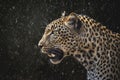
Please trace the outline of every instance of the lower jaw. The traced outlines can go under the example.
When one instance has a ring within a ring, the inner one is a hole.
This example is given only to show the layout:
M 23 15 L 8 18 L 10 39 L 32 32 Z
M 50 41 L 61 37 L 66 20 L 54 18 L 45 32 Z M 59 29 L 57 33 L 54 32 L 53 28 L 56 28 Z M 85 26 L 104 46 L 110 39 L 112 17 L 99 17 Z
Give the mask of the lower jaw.
M 53 64 L 58 64 L 63 60 L 58 60 L 50 59 L 50 62 Z

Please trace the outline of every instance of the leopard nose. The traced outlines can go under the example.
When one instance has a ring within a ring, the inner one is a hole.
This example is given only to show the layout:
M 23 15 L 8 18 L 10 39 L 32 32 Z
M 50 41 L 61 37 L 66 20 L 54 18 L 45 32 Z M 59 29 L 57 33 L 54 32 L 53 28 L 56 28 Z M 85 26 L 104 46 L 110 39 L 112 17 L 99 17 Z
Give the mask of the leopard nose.
M 40 41 L 38 44 L 38 47 L 42 48 L 43 46 L 43 45 Z

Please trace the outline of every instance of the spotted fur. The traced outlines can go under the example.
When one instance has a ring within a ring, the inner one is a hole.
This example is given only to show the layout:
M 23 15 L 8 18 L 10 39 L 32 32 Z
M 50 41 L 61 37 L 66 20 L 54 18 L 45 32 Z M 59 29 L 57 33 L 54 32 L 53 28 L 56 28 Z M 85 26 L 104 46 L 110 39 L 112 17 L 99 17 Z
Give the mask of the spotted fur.
M 67 16 L 63 16 L 60 18 L 51 22 L 52 23 L 48 24 L 46 28 L 43 36 L 38 45 L 42 48 L 41 51 L 49 56 L 50 58 L 51 63 L 56 64 L 60 63 L 66 56 L 72 56 L 76 59 L 86 68 L 87 72 L 87 76 L 88 80 L 120 80 L 120 34 L 118 33 L 114 33 L 110 30 L 108 29 L 100 23 L 93 19 L 87 16 L 83 15 L 79 15 L 75 13 L 72 13 Z

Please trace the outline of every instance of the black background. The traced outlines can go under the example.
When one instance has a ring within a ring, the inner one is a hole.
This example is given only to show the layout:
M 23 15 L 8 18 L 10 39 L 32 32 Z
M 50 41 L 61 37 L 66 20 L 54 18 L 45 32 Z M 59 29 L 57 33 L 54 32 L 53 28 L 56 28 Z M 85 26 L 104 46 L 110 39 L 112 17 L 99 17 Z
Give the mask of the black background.
M 51 64 L 49 61 L 48 57 L 40 53 L 40 51 L 37 45 L 42 35 L 47 24 L 51 22 L 51 21 L 60 17 L 62 12 L 66 10 L 66 14 L 69 14 L 71 12 L 75 12 L 79 14 L 84 14 L 89 16 L 95 19 L 100 22 L 108 28 L 112 30 L 113 32 L 117 32 L 120 33 L 120 18 L 119 11 L 120 13 L 119 4 L 120 6 L 119 0 L 67 0 L 15 0 L 0 0 L 0 80 L 86 80 L 86 70 L 81 66 L 79 62 L 70 57 L 64 59 L 61 64 L 55 65 Z

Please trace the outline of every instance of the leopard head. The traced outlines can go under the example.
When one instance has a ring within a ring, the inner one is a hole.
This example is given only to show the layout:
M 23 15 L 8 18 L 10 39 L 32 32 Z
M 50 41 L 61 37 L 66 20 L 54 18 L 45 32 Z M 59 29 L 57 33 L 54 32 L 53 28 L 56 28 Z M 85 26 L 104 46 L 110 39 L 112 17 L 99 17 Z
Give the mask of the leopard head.
M 49 56 L 51 63 L 56 64 L 60 63 L 63 59 L 65 57 L 70 55 L 75 52 L 78 48 L 79 42 L 78 44 L 79 40 L 79 36 L 78 34 L 80 33 L 78 33 L 80 29 L 81 25 L 81 23 L 78 18 L 77 15 L 78 14 L 72 13 L 67 16 L 63 16 L 60 18 L 51 22 L 52 23 L 48 24 L 41 39 L 38 44 L 38 46 L 42 47 L 41 48 L 41 52 L 47 54 Z

